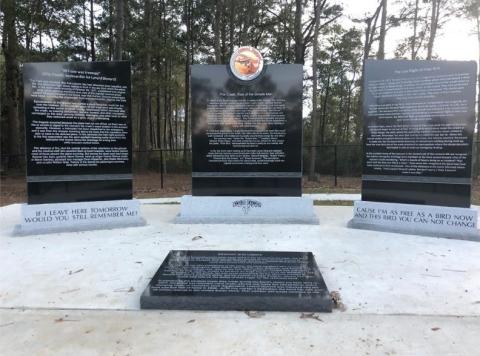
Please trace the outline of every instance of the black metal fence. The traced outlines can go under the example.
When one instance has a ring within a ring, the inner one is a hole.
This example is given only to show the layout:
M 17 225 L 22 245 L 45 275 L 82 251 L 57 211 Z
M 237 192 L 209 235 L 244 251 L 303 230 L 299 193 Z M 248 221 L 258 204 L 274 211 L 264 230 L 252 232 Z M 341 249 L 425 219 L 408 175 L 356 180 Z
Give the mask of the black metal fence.
M 357 177 L 361 176 L 362 168 L 362 156 L 361 145 L 355 144 L 335 145 L 328 145 L 314 146 L 316 153 L 315 174 L 319 176 L 332 176 L 336 187 L 338 177 Z M 138 173 L 153 172 L 160 173 L 163 188 L 163 181 L 168 174 L 191 174 L 191 150 L 184 151 L 183 149 L 154 149 L 147 151 L 135 151 L 133 157 L 133 172 Z M 312 150 L 312 146 L 305 146 L 303 149 L 303 165 L 304 175 L 309 175 L 310 159 Z
M 362 172 L 362 144 L 325 144 L 327 145 L 309 146 L 304 146 L 303 151 L 303 168 L 305 176 L 309 174 L 310 161 L 312 148 L 316 151 L 315 168 L 315 174 L 319 176 L 331 176 L 333 180 L 333 184 L 336 186 L 339 177 L 360 177 Z M 185 174 L 189 175 L 191 172 L 191 150 L 175 149 L 154 149 L 147 151 L 133 151 L 133 174 L 139 174 L 153 172 L 160 174 L 161 186 L 168 175 Z M 24 176 L 25 168 L 25 160 L 24 155 L 2 155 L 0 162 L 0 175 Z M 480 173 L 480 142 L 474 144 L 472 175 L 476 178 Z

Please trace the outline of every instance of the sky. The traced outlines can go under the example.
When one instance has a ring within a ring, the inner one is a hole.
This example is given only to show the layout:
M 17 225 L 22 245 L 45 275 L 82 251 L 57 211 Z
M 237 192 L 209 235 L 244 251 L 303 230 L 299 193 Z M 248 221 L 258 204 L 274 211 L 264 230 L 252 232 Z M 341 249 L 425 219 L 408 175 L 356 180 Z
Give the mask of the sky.
M 439 57 L 439 59 L 452 60 L 478 60 L 478 46 L 476 38 L 473 32 L 474 28 L 474 23 L 465 19 L 460 19 L 453 17 L 446 24 L 437 35 L 434 47 L 434 51 Z M 371 15 L 378 6 L 379 0 L 342 0 L 344 11 L 347 18 L 342 19 L 347 23 L 349 22 L 348 18 L 364 18 L 366 14 Z M 386 59 L 392 58 L 395 48 L 402 38 L 412 35 L 410 28 L 401 27 L 392 29 L 387 33 L 386 48 Z M 395 9 L 398 8 L 397 1 L 388 0 L 388 7 L 392 13 L 396 13 Z M 355 24 L 357 27 L 361 24 Z

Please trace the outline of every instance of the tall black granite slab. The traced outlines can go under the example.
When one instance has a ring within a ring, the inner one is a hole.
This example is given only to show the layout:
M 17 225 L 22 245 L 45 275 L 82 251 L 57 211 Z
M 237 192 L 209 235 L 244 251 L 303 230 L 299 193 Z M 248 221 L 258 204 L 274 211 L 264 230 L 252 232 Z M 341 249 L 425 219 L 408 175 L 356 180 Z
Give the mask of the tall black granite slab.
M 33 204 L 128 199 L 132 198 L 131 108 L 130 63 L 125 61 L 113 62 L 28 63 L 24 65 L 24 94 L 27 170 L 28 203 Z
M 476 62 L 439 61 L 369 60 L 365 64 L 363 114 L 364 120 L 364 143 L 362 189 L 362 200 L 368 201 L 461 207 L 469 207 L 472 161 L 472 144 L 475 121 Z
M 270 252 L 248 251 L 198 251 L 172 250 L 168 255 L 141 296 L 140 304 L 142 309 L 214 310 L 296 311 L 307 312 L 332 312 L 332 299 L 311 252 Z
M 255 80 L 243 81 L 235 77 L 227 65 L 192 65 L 191 70 L 192 136 L 192 196 L 301 196 L 302 162 L 302 65 L 265 65 L 263 71 Z

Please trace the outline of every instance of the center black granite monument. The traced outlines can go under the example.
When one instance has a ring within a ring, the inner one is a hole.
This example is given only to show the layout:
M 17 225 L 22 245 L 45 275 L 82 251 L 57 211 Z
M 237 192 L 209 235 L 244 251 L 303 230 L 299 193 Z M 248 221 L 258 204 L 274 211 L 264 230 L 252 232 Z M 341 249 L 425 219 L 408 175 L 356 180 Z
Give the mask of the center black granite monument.
M 256 49 L 243 47 L 232 57 L 231 65 L 192 65 L 191 70 L 192 130 L 192 196 L 301 196 L 302 161 L 302 66 L 295 64 L 275 64 L 263 65 L 263 60 Z
M 313 312 L 332 312 L 332 299 L 316 264 L 312 253 L 300 252 L 219 251 L 171 251 L 168 255 L 142 295 L 140 304 L 143 309 L 225 310 L 288 311 Z
M 181 212 L 175 221 L 179 223 L 296 223 L 317 224 L 318 220 L 314 214 L 312 200 L 302 198 L 302 87 L 303 71 L 302 66 L 297 64 L 265 64 L 259 51 L 251 47 L 240 47 L 231 57 L 229 65 L 192 65 L 191 71 L 192 137 L 192 196 L 182 196 Z
M 382 229 L 424 233 L 436 236 L 476 236 L 476 210 L 470 208 L 471 173 L 472 167 L 472 143 L 475 121 L 476 62 L 443 61 L 369 60 L 365 64 L 363 113 L 364 123 L 364 140 L 362 190 L 362 202 L 355 202 L 354 225 Z

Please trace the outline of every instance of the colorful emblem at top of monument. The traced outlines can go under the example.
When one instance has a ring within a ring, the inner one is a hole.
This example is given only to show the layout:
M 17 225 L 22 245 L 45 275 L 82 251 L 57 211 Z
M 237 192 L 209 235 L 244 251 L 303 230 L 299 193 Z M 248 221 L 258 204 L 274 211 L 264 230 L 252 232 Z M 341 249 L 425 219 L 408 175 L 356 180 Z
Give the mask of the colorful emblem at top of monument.
M 262 71 L 263 67 L 263 58 L 260 52 L 256 49 L 248 46 L 244 46 L 237 49 L 232 55 L 230 61 L 230 68 L 232 72 L 237 78 L 241 80 L 246 81 L 254 79 L 259 76 Z

